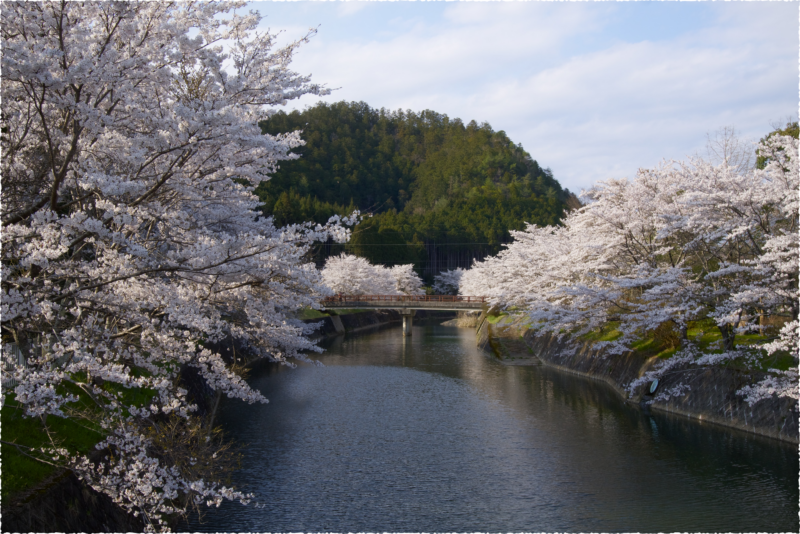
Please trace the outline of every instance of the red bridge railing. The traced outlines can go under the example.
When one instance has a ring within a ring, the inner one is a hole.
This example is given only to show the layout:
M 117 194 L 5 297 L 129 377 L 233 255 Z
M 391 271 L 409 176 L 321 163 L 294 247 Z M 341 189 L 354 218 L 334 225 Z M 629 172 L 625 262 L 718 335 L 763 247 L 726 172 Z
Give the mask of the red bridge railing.
M 482 303 L 487 302 L 487 297 L 481 296 L 434 295 L 336 295 L 323 299 L 322 303 L 372 302 L 452 302 L 475 303 Z

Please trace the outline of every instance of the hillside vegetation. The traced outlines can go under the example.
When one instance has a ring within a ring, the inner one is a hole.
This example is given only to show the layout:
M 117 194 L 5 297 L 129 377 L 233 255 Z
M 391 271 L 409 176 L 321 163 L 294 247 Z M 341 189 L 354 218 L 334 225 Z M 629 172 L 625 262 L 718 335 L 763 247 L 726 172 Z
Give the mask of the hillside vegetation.
M 499 244 L 510 240 L 509 230 L 522 230 L 527 222 L 545 225 L 559 222 L 567 204 L 578 200 L 558 184 L 549 169 L 543 168 L 519 145 L 513 143 L 503 131 L 494 131 L 489 124 L 468 123 L 428 110 L 421 112 L 376 110 L 361 102 L 332 104 L 320 104 L 300 112 L 279 112 L 260 124 L 263 132 L 272 134 L 300 130 L 307 145 L 292 150 L 301 158 L 283 163 L 270 181 L 262 184 L 257 191 L 264 204 L 263 210 L 278 226 L 309 220 L 324 222 L 334 213 L 343 214 L 356 209 L 373 215 L 357 227 L 348 251 L 382 264 L 415 263 L 418 271 L 430 276 L 444 269 L 470 265 L 472 260 L 499 251 Z M 339 247 L 327 247 L 324 255 L 341 251 Z

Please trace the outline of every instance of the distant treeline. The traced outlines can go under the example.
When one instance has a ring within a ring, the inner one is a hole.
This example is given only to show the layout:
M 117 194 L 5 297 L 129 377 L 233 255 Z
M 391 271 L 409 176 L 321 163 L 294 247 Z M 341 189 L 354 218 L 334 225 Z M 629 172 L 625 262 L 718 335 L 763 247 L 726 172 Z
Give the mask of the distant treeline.
M 356 227 L 352 241 L 345 249 L 378 264 L 414 263 L 418 272 L 428 278 L 445 269 L 470 266 L 472 259 L 499 252 L 500 244 L 510 241 L 509 229 L 524 229 L 524 223 L 556 224 L 569 203 L 573 208 L 578 200 L 554 179 L 550 170 L 542 167 L 519 145 L 512 142 L 503 131 L 495 131 L 487 124 L 468 123 L 428 110 L 421 112 L 376 110 L 361 102 L 332 104 L 319 104 L 302 112 L 280 112 L 260 124 L 263 131 L 272 135 L 301 129 L 306 145 L 294 150 L 302 158 L 281 163 L 280 171 L 257 189 L 267 215 L 273 215 L 277 226 L 304 221 L 324 222 L 334 214 L 349 214 L 354 208 L 371 215 Z M 340 251 L 343 246 L 329 244 L 320 249 L 317 261 Z

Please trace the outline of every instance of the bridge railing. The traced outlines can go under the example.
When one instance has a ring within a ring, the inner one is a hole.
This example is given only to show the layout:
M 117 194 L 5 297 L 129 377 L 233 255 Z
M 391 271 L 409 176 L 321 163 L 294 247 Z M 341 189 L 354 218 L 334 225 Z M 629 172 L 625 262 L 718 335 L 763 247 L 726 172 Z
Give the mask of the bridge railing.
M 331 304 L 353 302 L 445 302 L 450 303 L 454 302 L 465 303 L 483 303 L 487 302 L 487 297 L 481 296 L 436 295 L 335 295 L 322 300 L 322 304 Z

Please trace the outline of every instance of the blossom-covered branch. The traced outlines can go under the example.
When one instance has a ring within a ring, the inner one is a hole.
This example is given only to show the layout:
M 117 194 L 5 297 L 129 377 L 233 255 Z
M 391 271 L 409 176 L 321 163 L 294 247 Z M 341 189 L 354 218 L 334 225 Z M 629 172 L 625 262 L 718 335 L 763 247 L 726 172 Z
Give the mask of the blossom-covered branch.
M 4 364 L 16 382 L 13 395 L 29 416 L 78 414 L 78 398 L 93 405 L 81 414 L 94 420 L 108 437 L 97 446 L 112 452 L 113 463 L 59 455 L 73 470 L 124 507 L 145 517 L 148 528 L 166 528 L 162 515 L 183 511 L 188 503 L 246 497 L 173 462 L 164 462 L 166 443 L 151 437 L 154 428 L 172 416 L 188 421 L 196 409 L 178 377 L 183 369 L 194 368 L 212 389 L 247 402 L 266 402 L 210 346 L 231 339 L 254 355 L 282 362 L 319 349 L 305 336 L 310 326 L 292 318 L 296 309 L 315 305 L 319 295 L 327 292 L 318 271 L 305 259 L 312 243 L 329 239 L 345 241 L 350 233 L 337 217 L 325 225 L 294 225 L 277 229 L 270 218 L 258 217 L 255 190 L 302 141 L 298 132 L 263 136 L 257 122 L 270 118 L 271 107 L 306 94 L 325 94 L 329 91 L 288 69 L 293 53 L 308 37 L 278 49 L 272 35 L 255 32 L 260 16 L 235 13 L 245 2 L 5 2 L 2 11 L 2 276 L 2 323 Z M 146 402 L 140 401 L 131 391 L 152 392 Z M 27 356 L 22 366 L 14 355 L 17 348 Z

